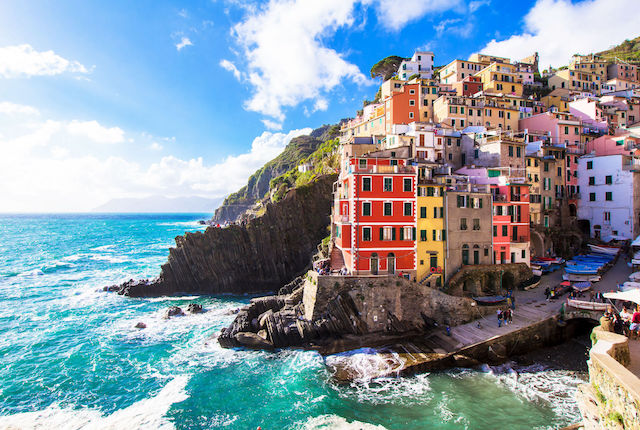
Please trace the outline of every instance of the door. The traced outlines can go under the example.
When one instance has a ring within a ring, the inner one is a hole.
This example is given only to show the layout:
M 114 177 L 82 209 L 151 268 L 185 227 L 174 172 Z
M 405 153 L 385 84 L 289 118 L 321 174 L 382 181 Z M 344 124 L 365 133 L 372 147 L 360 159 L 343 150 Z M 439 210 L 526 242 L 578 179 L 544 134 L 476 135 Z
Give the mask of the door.
M 472 263 L 476 265 L 480 264 L 479 259 L 479 252 L 478 250 L 474 250 L 473 253 L 474 263 Z
M 395 274 L 396 263 L 395 260 L 395 256 L 393 253 L 389 253 L 387 257 L 387 261 L 388 273 L 391 274 Z
M 371 256 L 370 262 L 371 266 L 371 274 L 373 275 L 377 275 L 378 273 L 378 257 L 377 253 L 373 253 Z
M 505 252 L 501 252 L 500 255 L 500 262 L 501 264 L 505 264 L 506 262 L 506 256 Z
M 511 252 L 511 263 L 515 263 L 516 257 L 516 256 L 515 252 Z
M 437 267 L 438 264 L 437 259 L 438 261 L 437 256 L 432 255 L 430 258 L 430 268 L 432 273 L 434 273 L 434 271 Z

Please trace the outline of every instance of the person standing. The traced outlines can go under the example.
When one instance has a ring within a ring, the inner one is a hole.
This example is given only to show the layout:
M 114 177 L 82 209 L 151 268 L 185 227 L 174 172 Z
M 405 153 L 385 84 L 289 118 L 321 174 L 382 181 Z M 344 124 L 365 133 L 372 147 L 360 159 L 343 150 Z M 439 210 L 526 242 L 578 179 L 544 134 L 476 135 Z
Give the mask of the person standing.
M 549 301 L 550 297 L 550 291 L 549 287 L 546 287 L 544 291 L 545 296 L 547 301 Z
M 501 327 L 503 318 L 503 314 L 501 309 L 498 309 L 497 312 L 498 327 Z
M 636 309 L 632 316 L 631 323 L 629 327 L 630 333 L 630 339 L 634 333 L 635 334 L 637 339 L 638 332 L 640 329 L 640 306 L 636 306 Z

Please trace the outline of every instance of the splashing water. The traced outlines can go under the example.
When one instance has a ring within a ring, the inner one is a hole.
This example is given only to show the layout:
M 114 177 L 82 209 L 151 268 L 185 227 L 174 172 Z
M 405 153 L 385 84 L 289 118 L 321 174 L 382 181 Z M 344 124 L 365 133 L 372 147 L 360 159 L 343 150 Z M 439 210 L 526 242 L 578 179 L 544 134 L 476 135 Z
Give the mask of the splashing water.
M 196 221 L 207 216 L 199 214 L 152 215 L 0 215 L 0 332 L 0 427 L 88 429 L 147 428 L 302 429 L 386 429 L 427 428 L 436 429 L 553 428 L 577 421 L 578 413 L 572 396 L 585 374 L 547 368 L 542 365 L 524 367 L 513 364 L 476 371 L 460 370 L 401 378 L 372 378 L 374 368 L 392 371 L 400 365 L 400 357 L 383 360 L 372 350 L 361 350 L 324 358 L 315 352 L 295 350 L 271 352 L 221 349 L 214 335 L 234 319 L 233 310 L 247 303 L 250 297 L 191 296 L 147 299 L 130 299 L 96 290 L 133 278 L 156 277 L 176 234 L 204 229 Z M 202 303 L 206 313 L 162 319 L 162 311 L 172 305 L 185 307 L 189 303 Z M 357 377 L 349 385 L 337 385 L 326 365 L 341 364 Z M 134 328 L 139 321 L 147 325 L 145 329 Z

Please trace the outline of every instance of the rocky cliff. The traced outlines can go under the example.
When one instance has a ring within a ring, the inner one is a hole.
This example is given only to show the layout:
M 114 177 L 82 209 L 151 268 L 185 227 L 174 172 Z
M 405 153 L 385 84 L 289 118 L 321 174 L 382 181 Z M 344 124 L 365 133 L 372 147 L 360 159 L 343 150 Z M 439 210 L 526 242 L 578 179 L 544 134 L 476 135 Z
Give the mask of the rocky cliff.
M 122 294 L 134 297 L 167 295 L 179 293 L 191 293 L 206 294 L 262 292 L 277 290 L 307 269 L 319 242 L 328 235 L 329 217 L 332 198 L 332 184 L 336 179 L 336 175 L 325 175 L 308 184 L 291 190 L 279 202 L 266 204 L 264 214 L 248 221 L 242 225 L 232 225 L 227 228 L 208 227 L 205 232 L 189 233 L 176 237 L 176 247 L 171 249 L 167 263 L 163 265 L 159 278 L 150 282 L 129 282 L 115 288 Z
M 281 153 L 258 170 L 248 179 L 247 185 L 236 192 L 229 195 L 215 212 L 212 221 L 217 223 L 240 221 L 240 216 L 250 209 L 269 192 L 271 180 L 296 167 L 300 162 L 313 153 L 324 142 L 335 137 L 339 130 L 338 126 L 324 125 L 312 131 L 309 135 L 294 137 Z

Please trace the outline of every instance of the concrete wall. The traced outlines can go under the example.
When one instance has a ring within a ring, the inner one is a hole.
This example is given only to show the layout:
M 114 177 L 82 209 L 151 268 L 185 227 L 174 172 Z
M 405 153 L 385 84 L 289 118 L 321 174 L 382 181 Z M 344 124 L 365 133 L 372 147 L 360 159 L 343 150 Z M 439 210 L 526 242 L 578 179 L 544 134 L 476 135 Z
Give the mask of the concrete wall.
M 583 423 L 586 430 L 605 429 L 640 429 L 640 380 L 625 367 L 630 361 L 628 338 L 604 330 L 602 326 L 594 328 L 593 335 L 595 343 L 590 352 L 590 358 L 588 362 L 589 370 L 590 384 L 582 386 L 578 404 L 584 419 Z
M 449 280 L 446 290 L 448 294 L 459 296 L 478 296 L 499 294 L 504 290 L 511 288 L 515 288 L 523 282 L 529 279 L 533 276 L 530 268 L 524 263 L 516 264 L 482 265 L 476 266 L 472 265 L 464 267 Z

